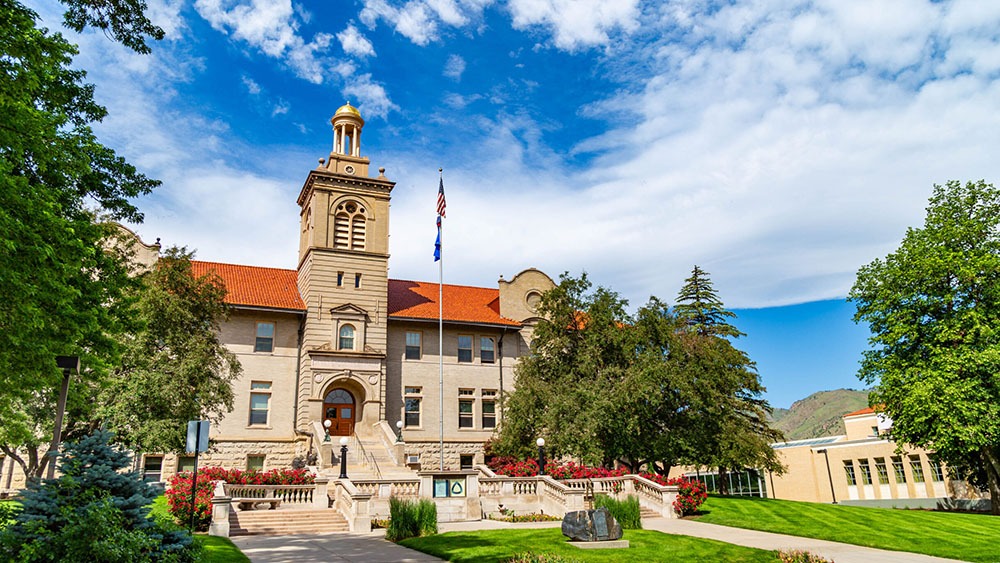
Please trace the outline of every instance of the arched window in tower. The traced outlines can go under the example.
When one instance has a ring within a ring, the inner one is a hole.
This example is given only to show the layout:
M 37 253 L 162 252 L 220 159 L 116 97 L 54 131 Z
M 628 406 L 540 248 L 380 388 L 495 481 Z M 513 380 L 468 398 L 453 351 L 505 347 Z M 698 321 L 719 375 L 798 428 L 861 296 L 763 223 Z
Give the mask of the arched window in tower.
M 338 204 L 335 215 L 334 247 L 340 249 L 365 250 L 366 211 L 363 206 L 353 201 L 349 201 Z
M 350 325 L 345 325 L 340 328 L 339 335 L 339 344 L 338 348 L 341 350 L 354 350 L 354 337 L 355 333 L 354 328 Z

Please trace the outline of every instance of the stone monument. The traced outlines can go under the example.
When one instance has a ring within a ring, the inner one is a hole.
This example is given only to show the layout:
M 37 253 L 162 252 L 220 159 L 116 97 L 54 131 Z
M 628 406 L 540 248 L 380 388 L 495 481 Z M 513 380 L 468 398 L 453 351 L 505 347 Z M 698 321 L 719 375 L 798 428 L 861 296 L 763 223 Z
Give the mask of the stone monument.
M 623 533 L 621 526 L 605 507 L 594 509 L 569 512 L 563 518 L 561 529 L 563 534 L 570 539 L 570 544 L 583 548 L 612 548 L 629 547 L 628 540 L 621 540 Z

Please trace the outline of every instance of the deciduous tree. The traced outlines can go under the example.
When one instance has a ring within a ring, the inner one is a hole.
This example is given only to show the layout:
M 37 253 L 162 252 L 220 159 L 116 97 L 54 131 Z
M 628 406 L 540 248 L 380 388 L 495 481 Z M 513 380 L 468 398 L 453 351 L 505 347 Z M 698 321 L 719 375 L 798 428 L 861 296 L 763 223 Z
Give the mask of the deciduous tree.
M 863 356 L 858 377 L 875 386 L 869 400 L 893 420 L 892 437 L 899 442 L 935 450 L 940 460 L 976 475 L 985 473 L 991 497 L 993 514 L 1000 514 L 1000 191 L 984 181 L 965 183 L 952 181 L 942 186 L 935 185 L 922 228 L 909 228 L 896 251 L 861 268 L 849 297 L 858 306 L 854 321 L 867 323 L 871 329 L 870 348 Z

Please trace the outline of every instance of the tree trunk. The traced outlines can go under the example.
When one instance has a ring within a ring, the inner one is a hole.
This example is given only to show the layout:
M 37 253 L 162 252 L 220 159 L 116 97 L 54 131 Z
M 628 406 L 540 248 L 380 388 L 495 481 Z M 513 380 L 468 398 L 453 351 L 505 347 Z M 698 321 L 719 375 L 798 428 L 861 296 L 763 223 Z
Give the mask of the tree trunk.
M 723 467 L 718 467 L 718 473 L 717 486 L 719 494 L 724 495 L 730 495 L 729 490 L 728 473 L 727 468 Z
M 998 458 L 996 451 L 988 447 L 984 447 L 982 451 L 983 456 L 986 461 L 986 468 L 991 505 L 991 514 L 996 515 L 1000 515 L 1000 458 Z

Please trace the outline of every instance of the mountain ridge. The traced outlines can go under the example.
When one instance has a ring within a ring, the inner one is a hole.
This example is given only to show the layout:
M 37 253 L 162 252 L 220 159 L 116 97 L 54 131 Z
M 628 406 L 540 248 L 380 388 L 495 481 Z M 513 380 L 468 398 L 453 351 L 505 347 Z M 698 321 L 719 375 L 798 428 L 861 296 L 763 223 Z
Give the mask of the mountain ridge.
M 797 440 L 844 434 L 845 429 L 842 420 L 843 415 L 868 407 L 869 390 L 836 389 L 817 392 L 795 402 L 787 409 L 777 408 L 773 410 L 770 423 L 772 427 L 783 432 L 787 440 Z

